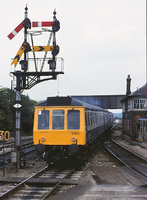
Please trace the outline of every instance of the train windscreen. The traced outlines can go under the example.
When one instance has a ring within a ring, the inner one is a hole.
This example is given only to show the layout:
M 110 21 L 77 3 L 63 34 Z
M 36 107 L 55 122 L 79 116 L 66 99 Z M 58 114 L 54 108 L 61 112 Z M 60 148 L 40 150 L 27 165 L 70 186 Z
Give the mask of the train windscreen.
M 79 130 L 80 128 L 80 111 L 76 110 L 68 110 L 68 129 L 73 130 Z
M 52 118 L 53 122 L 52 125 L 52 129 L 57 130 L 63 130 L 64 128 L 64 110 L 53 110 L 53 114 Z
M 49 128 L 49 117 L 50 113 L 49 110 L 39 110 L 38 113 L 38 130 L 48 130 Z

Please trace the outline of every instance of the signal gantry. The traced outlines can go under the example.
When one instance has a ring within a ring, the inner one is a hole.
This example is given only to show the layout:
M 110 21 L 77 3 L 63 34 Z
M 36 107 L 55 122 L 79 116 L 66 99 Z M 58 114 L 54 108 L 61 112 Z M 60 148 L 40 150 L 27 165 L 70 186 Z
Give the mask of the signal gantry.
M 10 72 L 16 77 L 15 89 L 21 91 L 25 89 L 29 89 L 31 88 L 38 83 L 44 81 L 53 79 L 57 79 L 57 75 L 62 74 L 64 74 L 63 69 L 63 58 L 57 58 L 56 56 L 58 55 L 59 51 L 59 47 L 56 43 L 56 33 L 60 28 L 60 24 L 59 20 L 56 19 L 56 12 L 54 9 L 53 16 L 53 21 L 33 21 L 32 23 L 28 17 L 28 9 L 26 5 L 25 12 L 25 18 L 8 36 L 9 40 L 13 39 L 24 27 L 24 41 L 21 46 L 13 60 L 11 64 L 17 67 L 18 62 L 21 66 L 21 70 L 14 70 L 14 72 Z M 34 36 L 38 36 L 41 34 L 46 33 L 46 32 L 50 33 L 50 34 L 47 46 L 34 46 Z M 39 57 L 40 58 L 36 57 L 35 52 L 45 52 L 43 58 Z M 52 57 L 47 57 L 47 52 L 51 50 Z M 27 41 L 29 35 L 31 39 L 31 46 Z M 44 64 L 45 66 L 45 62 L 49 65 L 48 69 L 45 69 Z M 32 30 L 32 28 L 38 28 L 38 27 L 43 29 L 39 30 Z M 43 27 L 51 27 L 52 29 L 50 30 Z M 28 56 L 31 53 L 33 53 L 33 57 Z M 52 46 L 50 46 L 51 40 L 52 39 L 53 39 L 52 44 Z M 21 59 L 21 58 L 24 53 L 24 59 Z M 31 67 L 34 65 L 34 68 Z M 58 66 L 57 68 L 57 64 L 58 62 Z

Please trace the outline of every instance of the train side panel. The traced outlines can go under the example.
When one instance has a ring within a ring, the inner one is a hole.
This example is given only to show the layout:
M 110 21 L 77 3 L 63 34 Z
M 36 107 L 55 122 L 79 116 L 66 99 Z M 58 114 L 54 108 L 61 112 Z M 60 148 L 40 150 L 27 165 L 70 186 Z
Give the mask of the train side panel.
M 91 141 L 99 136 L 108 129 L 112 127 L 113 121 L 113 117 L 112 113 L 105 111 L 107 112 L 100 110 L 101 111 L 93 110 L 88 109 L 87 111 L 86 109 L 86 117 L 85 115 L 86 121 L 86 125 L 87 131 L 86 135 L 87 143 Z

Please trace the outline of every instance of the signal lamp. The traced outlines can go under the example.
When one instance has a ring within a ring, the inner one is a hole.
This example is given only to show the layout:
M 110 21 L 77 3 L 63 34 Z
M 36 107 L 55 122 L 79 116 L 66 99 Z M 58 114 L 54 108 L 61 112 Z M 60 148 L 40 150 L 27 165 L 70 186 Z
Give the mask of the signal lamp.
M 56 61 L 54 60 L 48 60 L 49 68 L 53 70 L 57 69 L 56 68 Z

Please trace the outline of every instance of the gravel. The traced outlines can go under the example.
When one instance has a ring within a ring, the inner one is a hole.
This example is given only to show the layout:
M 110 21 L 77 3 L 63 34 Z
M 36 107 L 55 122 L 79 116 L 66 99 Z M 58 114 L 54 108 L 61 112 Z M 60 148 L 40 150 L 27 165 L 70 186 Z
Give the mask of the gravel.
M 115 127 L 112 133 L 112 136 L 116 141 L 124 146 L 130 150 L 143 157 L 146 159 L 147 159 L 147 142 L 143 142 L 135 141 L 130 140 L 129 138 L 122 134 L 121 125 L 119 125 Z

